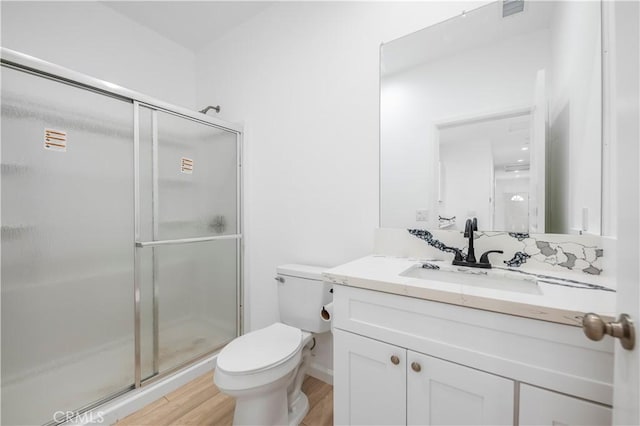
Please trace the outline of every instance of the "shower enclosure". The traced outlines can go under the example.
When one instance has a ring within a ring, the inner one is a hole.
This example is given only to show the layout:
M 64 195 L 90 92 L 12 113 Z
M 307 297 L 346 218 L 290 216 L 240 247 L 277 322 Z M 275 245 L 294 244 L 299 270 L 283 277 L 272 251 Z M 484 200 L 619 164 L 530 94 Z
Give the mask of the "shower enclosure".
M 216 351 L 241 333 L 242 268 L 241 197 L 241 129 L 237 126 L 173 106 L 45 62 L 2 49 L 1 208 L 2 424 L 44 424 L 64 421 L 68 412 L 79 412 L 162 377 Z

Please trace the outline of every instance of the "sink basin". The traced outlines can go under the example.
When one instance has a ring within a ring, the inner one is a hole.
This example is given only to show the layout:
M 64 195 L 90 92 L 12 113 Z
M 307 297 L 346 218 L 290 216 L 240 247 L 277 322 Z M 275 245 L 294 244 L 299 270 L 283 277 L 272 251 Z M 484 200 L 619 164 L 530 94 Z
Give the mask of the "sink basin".
M 542 293 L 534 277 L 524 276 L 520 277 L 506 276 L 500 272 L 494 273 L 490 270 L 475 270 L 471 268 L 460 268 L 449 265 L 452 269 L 428 269 L 424 268 L 420 265 L 415 265 L 400 274 L 401 276 L 439 282 L 470 286 L 471 287 L 480 287 L 507 291 L 542 295 Z

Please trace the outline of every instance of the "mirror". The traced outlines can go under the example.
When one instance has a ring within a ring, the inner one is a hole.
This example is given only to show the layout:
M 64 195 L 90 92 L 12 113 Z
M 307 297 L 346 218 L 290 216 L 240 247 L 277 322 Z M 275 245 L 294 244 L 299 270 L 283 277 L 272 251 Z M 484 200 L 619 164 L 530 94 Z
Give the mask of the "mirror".
M 381 47 L 380 134 L 380 227 L 462 229 L 467 218 L 477 216 L 480 230 L 541 233 L 587 233 L 600 235 L 602 227 L 602 83 L 601 6 L 599 2 L 573 1 L 542 2 L 508 0 L 492 3 L 385 44 Z

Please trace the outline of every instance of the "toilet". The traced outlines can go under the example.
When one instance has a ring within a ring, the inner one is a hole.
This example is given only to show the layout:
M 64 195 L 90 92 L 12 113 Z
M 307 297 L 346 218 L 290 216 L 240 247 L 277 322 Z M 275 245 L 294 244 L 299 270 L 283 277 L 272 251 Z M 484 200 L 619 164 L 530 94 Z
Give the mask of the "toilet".
M 233 424 L 238 425 L 298 425 L 310 409 L 308 400 L 301 387 L 310 363 L 310 353 L 315 343 L 314 334 L 330 331 L 330 323 L 321 318 L 322 307 L 332 301 L 331 284 L 323 281 L 321 273 L 327 268 L 290 264 L 277 267 L 277 277 L 279 308 L 281 321 L 239 337 L 230 342 L 218 355 L 214 378 L 214 382 L 221 392 L 236 398 Z

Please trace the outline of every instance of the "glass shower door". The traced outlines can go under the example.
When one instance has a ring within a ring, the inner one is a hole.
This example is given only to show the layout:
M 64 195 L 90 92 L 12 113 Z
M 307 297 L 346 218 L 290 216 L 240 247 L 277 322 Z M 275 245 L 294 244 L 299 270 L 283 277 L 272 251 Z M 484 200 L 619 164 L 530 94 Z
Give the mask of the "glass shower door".
M 1 194 L 2 242 L 1 278 L 2 306 L 2 424 L 40 424 L 64 420 L 65 412 L 77 410 L 130 388 L 134 382 L 133 285 L 134 281 L 133 196 L 133 103 L 4 66 L 2 72 Z
M 138 110 L 139 134 L 137 139 L 138 153 L 138 181 L 137 274 L 140 293 L 140 350 L 141 354 L 140 381 L 167 372 L 223 346 L 238 334 L 238 326 L 240 245 L 239 212 L 239 141 L 236 133 L 185 117 L 140 105 Z

